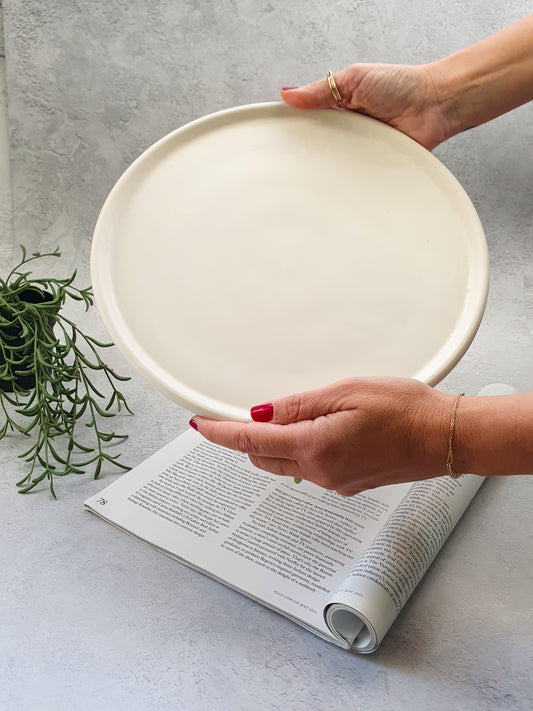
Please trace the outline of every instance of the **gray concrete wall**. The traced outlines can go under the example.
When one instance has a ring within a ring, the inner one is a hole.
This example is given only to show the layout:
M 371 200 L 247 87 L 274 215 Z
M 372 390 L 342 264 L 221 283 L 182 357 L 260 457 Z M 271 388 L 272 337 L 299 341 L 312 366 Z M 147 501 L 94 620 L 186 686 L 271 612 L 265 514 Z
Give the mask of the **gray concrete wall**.
M 0 705 L 7 709 L 149 711 L 242 709 L 428 711 L 453 708 L 479 711 L 530 710 L 533 693 L 531 670 L 533 661 L 530 576 L 533 554 L 529 539 L 533 480 L 512 478 L 488 482 L 375 656 L 364 658 L 350 656 L 221 586 L 86 518 L 80 502 L 113 480 L 111 474 L 96 482 L 87 476 L 61 483 L 57 505 L 43 494 L 19 497 L 13 486 L 23 470 L 16 438 L 2 442 L 3 531 L 0 563 L 5 579 Z M 78 266 L 81 281 L 87 281 L 91 234 L 103 201 L 119 175 L 145 148 L 177 126 L 217 109 L 278 98 L 279 88 L 315 80 L 354 61 L 427 62 L 472 43 L 531 12 L 526 0 L 415 1 L 208 0 L 3 0 L 12 189 L 6 159 L 5 86 L 0 87 L 0 269 L 8 265 L 14 243 L 42 249 L 62 247 L 64 274 Z M 491 260 L 491 290 L 485 318 L 470 351 L 440 387 L 472 394 L 490 381 L 505 381 L 520 390 L 533 390 L 533 160 L 533 104 L 452 139 L 435 152 L 461 182 L 476 205 L 487 234 Z M 183 430 L 190 414 L 168 402 L 135 377 L 125 389 L 136 415 L 118 420 L 116 430 L 131 433 L 124 456 L 131 465 L 139 462 Z M 86 326 L 96 337 L 105 333 L 96 313 L 87 317 Z M 124 373 L 131 371 L 117 353 L 108 355 Z

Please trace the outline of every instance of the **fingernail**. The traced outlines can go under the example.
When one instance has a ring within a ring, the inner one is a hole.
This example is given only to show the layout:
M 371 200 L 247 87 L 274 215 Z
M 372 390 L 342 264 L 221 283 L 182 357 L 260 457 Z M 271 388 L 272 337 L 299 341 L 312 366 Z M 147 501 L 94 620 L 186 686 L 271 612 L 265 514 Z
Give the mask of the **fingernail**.
M 192 417 L 189 421 L 189 425 L 195 430 L 198 431 L 198 426 L 196 422 Z
M 250 411 L 251 416 L 253 421 L 258 422 L 268 422 L 272 420 L 273 414 L 273 405 L 270 403 L 252 407 Z
M 282 87 L 282 91 L 287 91 L 299 88 L 297 87 Z

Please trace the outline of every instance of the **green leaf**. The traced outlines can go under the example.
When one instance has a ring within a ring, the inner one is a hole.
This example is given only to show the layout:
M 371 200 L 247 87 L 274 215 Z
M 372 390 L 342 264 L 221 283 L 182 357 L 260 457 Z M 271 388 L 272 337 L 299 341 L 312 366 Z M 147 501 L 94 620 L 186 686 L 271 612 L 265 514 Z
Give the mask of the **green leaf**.
M 0 440 L 10 431 L 34 440 L 19 456 L 28 464 L 29 473 L 17 484 L 23 494 L 48 479 L 51 493 L 55 498 L 54 477 L 83 472 L 86 465 L 93 464 L 95 477 L 99 476 L 103 461 L 108 461 L 125 470 L 130 468 L 116 462 L 116 457 L 107 454 L 102 447 L 128 437 L 114 432 L 101 432 L 98 419 L 111 417 L 123 407 L 131 412 L 123 395 L 116 388 L 113 381 L 128 381 L 129 377 L 119 375 L 104 363 L 98 350 L 113 347 L 113 343 L 105 343 L 81 332 L 77 325 L 61 311 L 66 299 L 84 303 L 86 309 L 93 305 L 94 297 L 91 287 L 81 289 L 75 286 L 76 270 L 64 279 L 34 278 L 27 265 L 36 260 L 60 256 L 59 248 L 46 253 L 34 252 L 29 256 L 25 247 L 21 245 L 21 258 L 5 280 L 0 279 L 0 379 L 11 384 L 12 393 L 0 392 L 0 404 L 6 416 L 0 427 Z M 81 444 L 76 434 L 79 425 L 91 428 L 94 438 L 94 446 Z M 46 292 L 51 296 L 43 301 L 27 302 L 23 295 L 26 289 Z M 103 372 L 112 393 L 104 395 L 104 389 L 90 377 L 93 372 Z M 16 378 L 24 376 L 35 376 L 35 388 L 22 388 Z M 9 416 L 7 408 L 13 408 L 13 417 Z M 88 462 L 76 461 L 88 455 Z M 105 409 L 99 400 L 106 402 Z
M 94 472 L 94 479 L 97 479 L 99 476 L 101 472 L 102 463 L 102 459 L 99 459 L 97 462 Z

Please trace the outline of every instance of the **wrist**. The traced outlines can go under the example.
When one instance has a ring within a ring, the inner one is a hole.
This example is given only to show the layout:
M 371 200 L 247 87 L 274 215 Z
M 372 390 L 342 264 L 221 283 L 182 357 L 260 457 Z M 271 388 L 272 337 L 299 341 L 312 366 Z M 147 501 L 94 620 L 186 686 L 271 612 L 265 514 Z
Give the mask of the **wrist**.
M 506 100 L 509 96 L 506 86 L 512 78 L 512 67 L 505 67 L 487 59 L 484 52 L 470 48 L 436 61 L 431 66 L 431 71 L 434 78 L 440 111 L 444 117 L 449 133 L 448 138 L 493 119 L 518 105 L 519 101 L 510 103 Z M 506 79 L 507 71 L 510 76 Z
M 445 140 L 450 138 L 468 128 L 462 115 L 460 105 L 461 85 L 459 77 L 450 71 L 445 59 L 422 65 L 433 89 L 434 112 L 440 117 L 440 122 L 445 133 Z
M 533 474 L 533 447 L 531 433 L 533 429 L 533 395 L 516 395 L 516 394 L 485 397 L 462 397 L 457 410 L 453 448 L 454 470 L 460 473 L 471 473 L 484 476 L 499 475 Z
M 481 475 L 485 474 L 479 451 L 483 434 L 481 422 L 482 421 L 481 412 L 482 408 L 478 407 L 480 398 L 475 398 L 464 396 L 457 409 L 454 435 L 453 448 L 454 472 L 459 473 L 469 473 Z
M 533 72 L 533 14 L 478 43 L 426 66 L 434 84 L 437 101 L 448 128 L 450 137 L 470 128 L 487 122 L 533 99 L 533 86 L 531 79 Z
M 449 444 L 449 435 L 451 418 L 456 396 L 443 393 L 432 388 L 428 388 L 427 395 L 421 402 L 416 411 L 416 420 L 412 430 L 415 437 L 413 445 L 418 470 L 427 476 L 439 476 L 447 474 L 447 456 Z

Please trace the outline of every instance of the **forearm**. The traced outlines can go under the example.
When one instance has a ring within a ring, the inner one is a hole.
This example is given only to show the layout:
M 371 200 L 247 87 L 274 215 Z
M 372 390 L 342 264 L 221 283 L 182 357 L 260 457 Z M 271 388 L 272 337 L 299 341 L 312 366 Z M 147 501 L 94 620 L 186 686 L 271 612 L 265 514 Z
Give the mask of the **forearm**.
M 488 397 L 463 397 L 459 402 L 456 419 L 453 448 L 454 470 L 462 473 L 467 472 L 486 476 L 497 475 L 533 474 L 533 393 Z
M 499 116 L 533 99 L 533 14 L 474 45 L 427 66 L 433 77 L 443 112 L 447 117 L 451 136 L 471 127 L 479 125 Z

